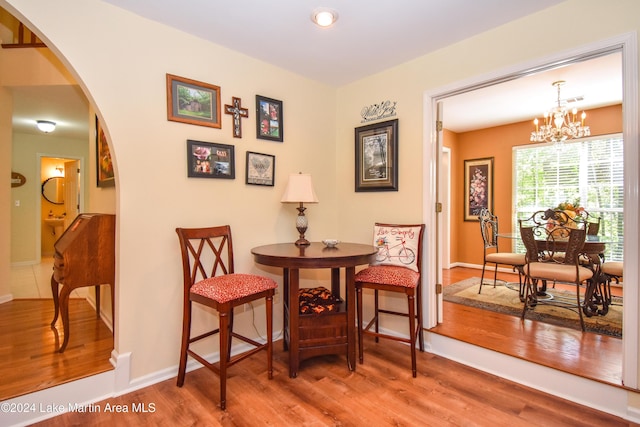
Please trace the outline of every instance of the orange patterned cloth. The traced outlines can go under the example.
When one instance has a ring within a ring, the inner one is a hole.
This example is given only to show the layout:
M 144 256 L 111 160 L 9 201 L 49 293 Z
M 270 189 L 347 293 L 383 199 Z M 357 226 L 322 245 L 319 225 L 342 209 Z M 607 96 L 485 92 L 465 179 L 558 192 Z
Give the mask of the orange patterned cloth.
M 299 310 L 300 314 L 319 314 L 337 311 L 339 307 L 340 300 L 336 297 L 327 289 L 323 287 L 318 287 L 314 288 L 305 288 L 299 289 Z
M 393 285 L 401 287 L 414 288 L 416 287 L 420 276 L 418 272 L 412 270 L 404 267 L 379 265 L 375 266 L 371 266 L 357 273 L 355 277 L 355 282 L 361 282 Z
M 191 287 L 190 292 L 210 299 L 222 303 L 227 302 L 267 290 L 277 288 L 277 283 L 269 278 L 261 276 L 249 274 L 234 274 L 236 273 L 207 278 L 196 283 Z

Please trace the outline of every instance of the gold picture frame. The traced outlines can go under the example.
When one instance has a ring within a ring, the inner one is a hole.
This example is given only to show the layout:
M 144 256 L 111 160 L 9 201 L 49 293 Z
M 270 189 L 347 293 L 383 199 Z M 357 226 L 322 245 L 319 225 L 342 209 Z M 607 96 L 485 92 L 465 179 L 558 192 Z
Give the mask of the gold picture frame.
M 464 160 L 464 221 L 478 221 L 480 212 L 484 207 L 493 212 L 493 168 L 494 158 L 484 158 Z
M 221 128 L 220 87 L 218 86 L 194 80 L 169 74 L 166 75 L 167 98 L 167 117 L 169 121 L 172 121 L 215 128 Z
M 96 126 L 96 163 L 97 187 L 110 187 L 115 186 L 115 181 L 113 164 L 106 136 L 97 116 L 95 120 Z

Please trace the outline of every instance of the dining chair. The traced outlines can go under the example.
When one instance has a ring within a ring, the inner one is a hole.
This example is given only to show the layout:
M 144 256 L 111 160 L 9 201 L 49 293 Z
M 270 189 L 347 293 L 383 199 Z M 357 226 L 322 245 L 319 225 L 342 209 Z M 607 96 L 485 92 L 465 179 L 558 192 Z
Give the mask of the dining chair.
M 378 249 L 376 261 L 357 273 L 355 277 L 355 284 L 357 299 L 357 313 L 359 356 L 359 362 L 363 364 L 363 338 L 364 334 L 374 336 L 376 344 L 382 338 L 406 343 L 410 346 L 412 374 L 415 379 L 417 375 L 416 356 L 416 341 L 420 351 L 424 353 L 424 339 L 422 331 L 423 325 L 421 289 L 422 285 L 421 265 L 422 261 L 422 241 L 425 225 L 421 224 L 407 225 L 380 223 L 376 223 L 374 227 L 374 244 Z M 408 318 L 409 324 L 408 338 L 380 332 L 380 314 L 404 317 Z M 380 308 L 379 291 L 402 293 L 406 295 L 408 308 L 406 312 Z M 363 321 L 363 289 L 372 289 L 374 294 L 374 316 L 365 327 Z
M 616 284 L 620 286 L 620 280 L 623 276 L 623 261 L 606 261 L 601 266 L 601 281 L 604 285 L 602 291 L 603 304 L 602 315 L 607 314 L 609 305 L 617 305 L 613 303 L 611 289 L 611 284 L 614 279 Z
M 600 229 L 601 217 L 596 217 L 590 216 L 587 222 L 587 235 L 595 236 L 598 235 Z
M 522 299 L 523 297 L 522 269 L 525 263 L 525 253 L 500 252 L 498 246 L 498 217 L 493 214 L 487 209 L 483 208 L 480 212 L 478 218 L 479 218 L 480 228 L 484 246 L 483 251 L 483 265 L 478 294 L 480 294 L 484 283 L 484 277 L 487 264 L 491 264 L 495 265 L 493 286 L 496 287 L 497 279 L 497 271 L 499 265 L 507 265 L 518 271 L 519 283 L 519 294 Z
M 265 350 L 267 354 L 267 372 L 269 380 L 273 378 L 272 357 L 273 299 L 277 285 L 272 279 L 258 275 L 235 273 L 231 232 L 230 225 L 202 228 L 176 228 L 181 248 L 183 274 L 183 313 L 182 336 L 177 386 L 182 388 L 185 378 L 187 357 L 190 356 L 220 376 L 220 406 L 223 411 L 226 407 L 226 385 L 228 368 L 235 364 L 260 351 Z M 266 343 L 261 343 L 233 331 L 234 308 L 264 298 L 266 303 Z M 193 302 L 215 309 L 218 314 L 218 327 L 192 337 L 191 332 Z M 190 344 L 214 335 L 219 335 L 219 363 L 212 363 L 190 348 Z M 251 346 L 249 350 L 232 356 L 232 341 L 233 337 Z
M 586 229 L 584 223 L 574 222 L 572 218 L 562 211 L 547 210 L 534 213 L 531 217 L 525 220 L 519 220 L 521 237 L 526 249 L 526 263 L 524 267 L 525 283 L 524 303 L 521 317 L 524 321 L 528 310 L 534 310 L 537 305 L 547 304 L 572 310 L 578 314 L 581 329 L 585 332 L 585 326 L 583 318 L 583 299 L 580 294 L 584 283 L 592 279 L 594 274 L 593 270 L 581 265 L 579 260 L 586 236 Z M 545 288 L 548 281 L 571 284 L 575 286 L 575 300 L 556 295 L 551 299 L 542 299 L 538 297 L 538 282 L 543 282 Z

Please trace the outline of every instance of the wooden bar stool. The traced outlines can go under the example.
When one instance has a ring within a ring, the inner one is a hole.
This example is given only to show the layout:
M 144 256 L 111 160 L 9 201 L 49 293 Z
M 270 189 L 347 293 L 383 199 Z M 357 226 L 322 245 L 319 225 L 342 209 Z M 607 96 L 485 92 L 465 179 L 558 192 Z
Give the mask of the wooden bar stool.
M 417 377 L 416 356 L 416 342 L 418 342 L 420 352 L 424 352 L 424 346 L 421 289 L 422 238 L 424 233 L 424 224 L 406 225 L 376 223 L 374 229 L 374 246 L 379 247 L 376 261 L 367 268 L 357 273 L 355 277 L 355 285 L 357 297 L 357 314 L 359 349 L 359 362 L 363 364 L 363 335 L 367 334 L 375 336 L 376 343 L 382 338 L 408 343 L 410 347 L 412 371 L 413 378 Z M 383 333 L 379 331 L 380 314 L 384 314 L 407 317 L 409 321 L 409 333 L 407 338 Z M 407 298 L 407 313 L 379 308 L 379 291 L 404 293 Z M 374 316 L 368 324 L 364 327 L 363 318 L 363 289 L 372 289 L 374 293 Z
M 226 407 L 226 390 L 227 368 L 263 349 L 267 351 L 268 379 L 273 377 L 272 360 L 272 329 L 273 297 L 278 284 L 270 278 L 257 275 L 234 273 L 233 251 L 230 226 L 202 228 L 176 228 L 182 252 L 184 298 L 182 342 L 177 382 L 178 388 L 184 384 L 187 359 L 188 354 L 206 367 L 220 376 L 220 406 L 223 411 Z M 233 331 L 234 308 L 263 298 L 266 302 L 266 343 L 263 344 Z M 215 309 L 218 313 L 219 327 L 191 338 L 192 301 Z M 219 363 L 211 363 L 190 348 L 190 344 L 213 335 L 219 334 Z M 231 352 L 232 337 L 254 346 L 250 350 L 232 357 Z

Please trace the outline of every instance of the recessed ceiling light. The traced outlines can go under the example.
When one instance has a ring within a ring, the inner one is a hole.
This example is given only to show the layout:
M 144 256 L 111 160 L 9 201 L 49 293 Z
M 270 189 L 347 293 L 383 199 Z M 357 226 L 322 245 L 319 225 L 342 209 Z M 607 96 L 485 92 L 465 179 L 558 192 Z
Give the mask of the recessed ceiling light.
M 311 17 L 312 21 L 321 27 L 328 27 L 334 24 L 338 20 L 338 15 L 336 11 L 331 9 L 325 8 L 318 8 L 313 11 Z

